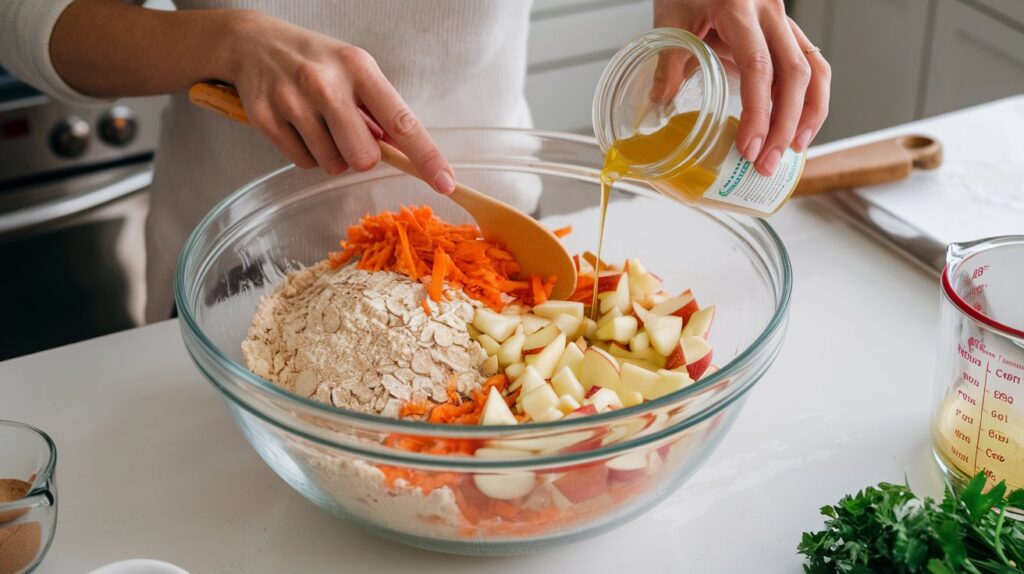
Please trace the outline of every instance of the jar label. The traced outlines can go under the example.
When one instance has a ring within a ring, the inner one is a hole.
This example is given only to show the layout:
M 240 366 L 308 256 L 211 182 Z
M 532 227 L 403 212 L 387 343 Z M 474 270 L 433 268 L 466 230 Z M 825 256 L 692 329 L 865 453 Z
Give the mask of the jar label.
M 806 155 L 796 153 L 790 149 L 786 149 L 773 175 L 766 177 L 757 172 L 752 164 L 741 155 L 734 145 L 731 148 L 722 164 L 718 175 L 713 183 L 703 194 L 704 198 L 713 201 L 742 207 L 766 214 L 773 213 L 789 196 L 795 187 L 802 172 Z

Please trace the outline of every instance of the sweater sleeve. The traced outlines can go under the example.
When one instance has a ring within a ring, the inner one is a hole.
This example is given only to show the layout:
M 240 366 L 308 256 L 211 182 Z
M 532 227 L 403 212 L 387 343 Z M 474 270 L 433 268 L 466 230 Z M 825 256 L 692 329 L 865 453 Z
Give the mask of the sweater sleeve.
M 74 103 L 96 103 L 108 101 L 86 95 L 70 87 L 57 73 L 50 56 L 50 41 L 53 30 L 62 13 L 73 0 L 0 0 L 0 64 L 18 79 L 59 100 Z

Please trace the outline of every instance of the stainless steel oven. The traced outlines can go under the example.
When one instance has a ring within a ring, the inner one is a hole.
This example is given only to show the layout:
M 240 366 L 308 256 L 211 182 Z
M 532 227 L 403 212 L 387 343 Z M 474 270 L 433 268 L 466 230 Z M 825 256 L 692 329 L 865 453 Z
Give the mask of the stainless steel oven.
M 143 230 L 147 212 L 147 188 L 151 180 L 151 163 L 159 131 L 160 114 L 167 101 L 163 98 L 128 99 L 99 106 L 68 105 L 52 100 L 0 69 L 0 316 L 0 360 L 136 326 L 142 323 L 145 292 L 145 255 Z

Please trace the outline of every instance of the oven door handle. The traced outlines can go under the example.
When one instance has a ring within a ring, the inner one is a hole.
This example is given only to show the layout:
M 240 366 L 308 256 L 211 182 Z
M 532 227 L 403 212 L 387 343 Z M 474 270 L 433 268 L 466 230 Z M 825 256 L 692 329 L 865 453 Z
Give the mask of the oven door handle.
M 86 212 L 142 190 L 152 183 L 152 170 L 148 167 L 111 183 L 102 185 L 96 189 L 2 214 L 0 214 L 0 236 L 21 232 L 32 228 Z

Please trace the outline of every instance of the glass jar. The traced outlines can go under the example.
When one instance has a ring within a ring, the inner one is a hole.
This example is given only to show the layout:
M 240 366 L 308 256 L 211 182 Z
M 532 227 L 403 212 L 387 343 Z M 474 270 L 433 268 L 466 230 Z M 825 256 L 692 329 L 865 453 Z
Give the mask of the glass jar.
M 644 180 L 664 195 L 684 203 L 760 216 L 773 214 L 792 194 L 802 173 L 806 155 L 787 148 L 772 176 L 763 176 L 742 156 L 735 143 L 741 108 L 739 73 L 733 62 L 721 59 L 705 43 L 691 33 L 675 28 L 657 28 L 637 38 L 612 57 L 598 84 L 593 105 L 594 132 L 605 155 L 605 176 L 611 180 L 623 177 Z

